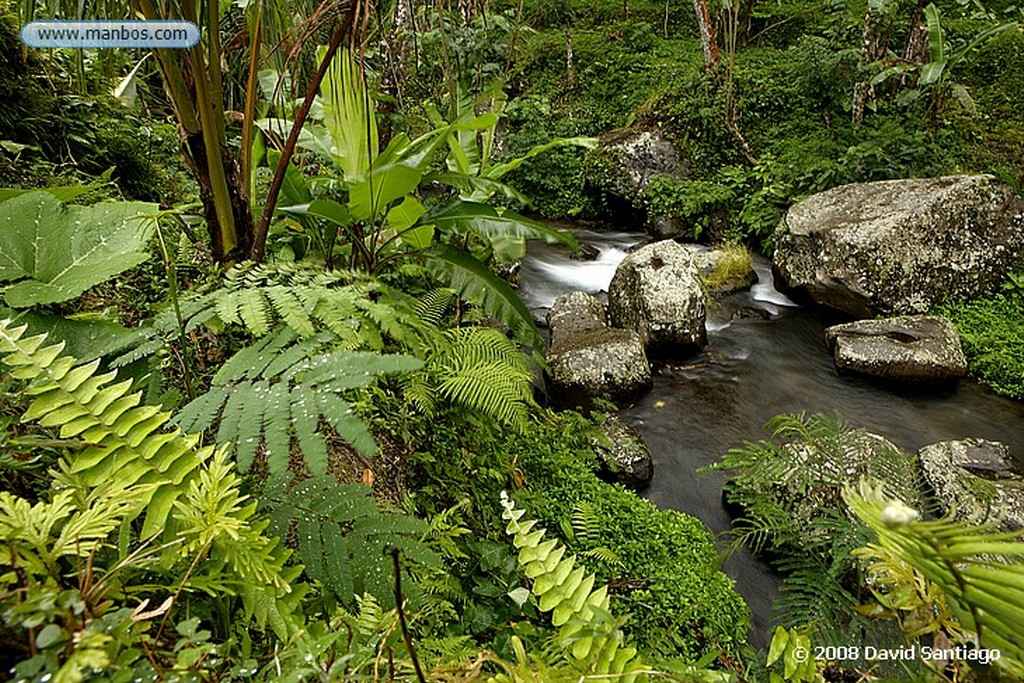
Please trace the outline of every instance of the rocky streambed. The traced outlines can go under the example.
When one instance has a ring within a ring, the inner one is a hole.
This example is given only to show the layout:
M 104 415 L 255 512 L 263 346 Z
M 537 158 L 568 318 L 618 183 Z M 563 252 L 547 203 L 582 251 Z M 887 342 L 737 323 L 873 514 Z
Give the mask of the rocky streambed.
M 619 416 L 623 423 L 636 427 L 652 454 L 654 476 L 643 494 L 659 506 L 678 509 L 700 518 L 715 532 L 727 531 L 730 519 L 722 505 L 723 474 L 696 475 L 697 468 L 716 462 L 727 450 L 764 437 L 763 424 L 778 413 L 839 413 L 847 422 L 883 436 L 910 454 L 937 442 L 980 440 L 946 448 L 934 458 L 967 458 L 974 472 L 1018 466 L 995 457 L 987 442 L 1003 443 L 1012 460 L 1024 454 L 1024 405 L 992 395 L 970 380 L 940 383 L 892 383 L 861 372 L 839 371 L 834 351 L 826 343 L 826 328 L 849 321 L 849 316 L 818 306 L 799 306 L 776 288 L 769 260 L 755 256 L 756 281 L 750 289 L 722 296 L 707 304 L 705 328 L 706 345 L 694 352 L 692 330 L 658 328 L 673 344 L 655 346 L 654 372 L 628 395 L 618 397 L 626 406 Z M 576 236 L 600 250 L 595 261 L 578 261 L 555 246 L 531 244 L 521 272 L 521 295 L 540 320 L 558 296 L 575 291 L 593 292 L 600 302 L 615 276 L 615 264 L 646 240 L 638 234 L 579 230 Z M 745 553 L 734 555 L 724 566 L 754 610 L 756 641 L 764 640 L 777 581 L 763 565 Z M 619 316 L 633 349 L 650 348 L 652 314 L 639 323 Z M 908 332 L 886 327 L 878 334 L 905 346 L 916 342 L 917 327 Z M 855 329 L 845 330 L 853 341 L 880 335 Z M 687 245 L 689 252 L 702 252 L 703 246 Z M 593 326 L 603 323 L 591 309 Z M 925 322 L 926 332 L 943 326 Z

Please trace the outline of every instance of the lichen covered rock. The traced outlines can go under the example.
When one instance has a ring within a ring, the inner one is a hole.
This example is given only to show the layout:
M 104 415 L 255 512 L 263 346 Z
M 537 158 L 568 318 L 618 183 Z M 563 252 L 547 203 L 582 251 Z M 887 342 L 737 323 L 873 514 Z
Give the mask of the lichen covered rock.
M 1007 530 L 1024 529 L 1024 471 L 1003 443 L 979 439 L 968 439 L 936 443 L 922 448 L 918 455 L 925 480 L 934 491 L 945 511 L 952 511 L 959 519 L 975 523 L 990 522 L 998 524 Z
M 649 485 L 653 476 L 653 463 L 651 455 L 638 430 L 623 423 L 615 417 L 610 417 L 598 427 L 598 434 L 590 441 L 602 464 L 601 473 L 603 477 L 633 490 L 640 491 Z
M 833 326 L 825 330 L 826 342 L 835 359 L 837 370 L 867 375 L 895 381 L 916 382 L 934 382 L 954 380 L 966 375 L 967 365 L 959 336 L 952 322 L 945 318 L 934 316 L 904 316 L 881 320 L 867 320 Z
M 1024 255 L 1024 201 L 1007 186 L 986 175 L 965 175 L 934 178 L 881 181 L 836 187 L 803 200 L 789 209 L 775 237 L 774 265 L 779 287 L 858 317 L 925 312 L 950 297 L 965 298 L 979 295 L 1006 276 Z
M 654 353 L 675 355 L 692 352 L 706 345 L 705 308 L 705 292 L 690 252 L 670 239 L 645 246 L 629 255 L 621 262 L 609 287 L 609 317 L 613 326 L 636 331 L 646 348 Z
M 639 336 L 635 331 L 614 329 L 605 325 L 604 309 L 594 296 L 581 292 L 574 292 L 558 298 L 554 303 L 548 317 L 552 332 L 552 341 L 547 358 L 552 380 L 551 385 L 556 401 L 564 405 L 590 407 L 596 397 L 619 402 L 635 399 L 649 389 L 652 383 L 650 367 Z

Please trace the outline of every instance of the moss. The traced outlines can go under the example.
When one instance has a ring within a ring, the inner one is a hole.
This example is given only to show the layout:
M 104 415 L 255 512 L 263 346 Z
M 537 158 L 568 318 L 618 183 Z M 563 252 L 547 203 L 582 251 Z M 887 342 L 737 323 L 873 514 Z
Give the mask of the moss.
M 999 394 L 1024 401 L 1024 269 L 1009 278 L 998 292 L 967 302 L 949 303 L 939 308 L 937 312 L 950 318 L 957 327 L 968 362 L 968 373 Z
M 707 653 L 724 651 L 735 657 L 745 641 L 749 623 L 748 609 L 730 581 L 719 569 L 717 554 L 709 530 L 695 518 L 675 511 L 662 510 L 620 486 L 605 483 L 594 473 L 599 465 L 590 441 L 594 426 L 579 414 L 544 412 L 530 433 L 521 435 L 495 434 L 485 429 L 442 428 L 437 420 L 429 434 L 429 450 L 416 455 L 420 480 L 415 498 L 422 512 L 429 514 L 466 498 L 473 502 L 465 517 L 475 524 L 479 533 L 504 541 L 503 527 L 496 502 L 501 489 L 510 489 L 527 514 L 555 533 L 560 531 L 571 552 L 582 553 L 602 547 L 612 552 L 588 555 L 582 562 L 603 581 L 616 581 L 614 610 L 631 614 L 627 629 L 637 646 L 663 657 L 683 656 L 693 661 Z M 572 532 L 571 520 L 578 504 L 584 504 L 594 511 L 589 525 L 601 531 L 585 539 Z M 447 415 L 442 423 L 455 425 L 459 422 Z
M 709 290 L 730 290 L 740 286 L 749 285 L 752 271 L 752 258 L 749 250 L 741 244 L 724 244 L 717 248 L 718 255 L 714 260 L 710 271 L 702 278 L 705 286 Z

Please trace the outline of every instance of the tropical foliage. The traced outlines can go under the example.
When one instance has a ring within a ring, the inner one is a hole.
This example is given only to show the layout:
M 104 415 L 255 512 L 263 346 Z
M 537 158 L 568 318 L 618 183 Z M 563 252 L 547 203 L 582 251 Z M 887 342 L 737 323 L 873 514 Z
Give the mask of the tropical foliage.
M 577 250 L 563 219 L 640 224 L 668 218 L 700 240 L 737 242 L 709 284 L 749 271 L 749 247 L 766 249 L 783 210 L 797 198 L 847 182 L 967 171 L 993 173 L 1021 187 L 1024 53 L 1019 7 L 1006 2 L 694 2 L 692 10 L 660 0 L 458 0 L 184 2 L 179 0 L 26 0 L 0 5 L 0 240 L 0 668 L 18 681 L 609 681 L 815 681 L 895 677 L 945 681 L 1024 676 L 1016 635 L 1021 631 L 1020 536 L 915 517 L 910 507 L 924 507 L 911 457 L 834 417 L 782 415 L 768 424 L 769 438 L 732 449 L 714 469 L 727 471 L 726 504 L 738 516 L 731 539 L 765 556 L 785 575 L 779 622 L 766 652 L 748 644 L 751 617 L 703 522 L 601 480 L 593 444 L 602 416 L 543 408 L 544 337 L 516 287 L 528 239 Z M 943 307 L 961 329 L 973 373 L 1007 396 L 1020 397 L 1020 274 L 994 293 Z M 34 19 L 189 19 L 201 28 L 200 43 L 184 50 L 32 50 L 19 43 L 18 26 Z M 884 646 L 926 643 L 1000 648 L 999 664 L 916 662 L 916 668 L 800 658 L 816 645 L 855 641 Z M 630 198 L 609 191 L 609 180 L 629 175 L 597 150 L 599 137 L 636 127 L 656 131 L 678 148 L 680 174 L 655 174 Z M 861 474 L 886 484 L 850 487 Z

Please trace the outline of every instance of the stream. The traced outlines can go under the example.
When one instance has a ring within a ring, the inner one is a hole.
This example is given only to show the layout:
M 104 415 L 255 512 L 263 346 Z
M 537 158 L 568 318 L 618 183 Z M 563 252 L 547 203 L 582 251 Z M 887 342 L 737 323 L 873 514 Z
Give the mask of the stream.
M 733 294 L 708 308 L 708 346 L 698 355 L 676 361 L 655 371 L 653 391 L 620 413 L 624 421 L 640 429 L 654 460 L 654 480 L 642 494 L 660 507 L 680 510 L 699 518 L 717 534 L 729 529 L 729 518 L 721 502 L 722 472 L 697 477 L 695 469 L 716 462 L 729 449 L 767 437 L 762 426 L 776 414 L 794 412 L 838 414 L 849 424 L 881 434 L 909 452 L 936 441 L 976 437 L 1004 442 L 1019 459 L 1024 455 L 1024 405 L 995 396 L 968 379 L 948 389 L 892 389 L 861 378 L 838 375 L 824 343 L 824 328 L 846 319 L 796 305 L 773 287 L 770 262 L 762 257 L 754 257 L 758 281 L 749 291 Z M 617 265 L 632 247 L 650 240 L 643 234 L 575 229 L 576 238 L 601 250 L 594 261 L 573 260 L 563 247 L 530 242 L 520 275 L 520 294 L 530 309 L 548 308 L 557 296 L 577 289 L 594 293 L 606 291 Z M 766 646 L 772 606 L 780 582 L 770 569 L 743 549 L 726 560 L 723 568 L 751 607 L 755 624 L 750 638 L 755 646 Z

